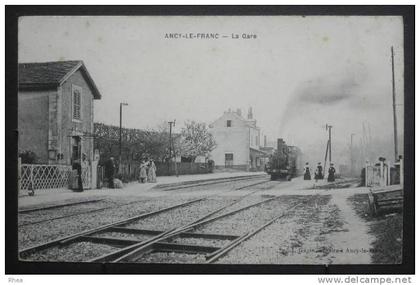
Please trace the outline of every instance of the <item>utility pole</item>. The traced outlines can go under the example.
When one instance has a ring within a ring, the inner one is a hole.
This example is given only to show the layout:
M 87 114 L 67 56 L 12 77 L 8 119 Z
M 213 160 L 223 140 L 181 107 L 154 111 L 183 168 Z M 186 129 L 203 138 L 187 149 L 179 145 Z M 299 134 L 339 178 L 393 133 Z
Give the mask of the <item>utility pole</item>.
M 395 84 L 394 65 L 394 53 L 393 46 L 391 46 L 391 51 L 392 71 L 392 89 L 393 109 L 393 113 L 394 133 L 394 150 L 395 160 L 397 163 L 398 159 L 398 149 L 397 130 L 397 124 L 396 111 Z
M 326 125 L 326 129 L 328 130 L 329 134 L 329 164 L 331 164 L 332 158 L 332 145 L 331 134 L 331 130 L 332 126 L 327 124 Z
M 173 146 L 172 139 L 172 126 L 175 127 L 175 124 L 176 120 L 168 122 L 170 130 L 169 128 L 169 159 L 168 172 L 170 172 L 170 164 L 172 160 L 172 144 Z M 176 161 L 175 163 L 175 168 L 176 166 Z
M 353 136 L 356 134 L 352 133 L 351 135 L 350 148 L 350 171 L 352 178 L 354 174 L 354 168 L 353 151 Z
M 122 107 L 124 106 L 128 106 L 128 104 L 126 103 L 120 103 L 120 118 L 119 135 L 119 162 L 118 169 L 120 174 L 121 174 L 121 170 L 122 154 Z
M 329 140 L 328 138 L 327 144 L 325 156 L 324 163 L 324 169 L 326 169 L 326 163 L 328 154 L 329 156 L 329 166 L 331 166 L 332 155 L 331 138 L 331 130 L 332 126 L 327 124 L 326 125 L 326 130 L 330 131 L 329 132 Z

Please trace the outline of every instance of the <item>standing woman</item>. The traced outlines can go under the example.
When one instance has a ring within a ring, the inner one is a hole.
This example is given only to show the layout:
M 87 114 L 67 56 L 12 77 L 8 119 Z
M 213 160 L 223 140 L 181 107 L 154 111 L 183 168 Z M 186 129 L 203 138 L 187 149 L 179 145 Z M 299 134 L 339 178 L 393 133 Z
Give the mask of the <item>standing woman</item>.
M 333 162 L 332 164 L 331 162 L 330 167 L 328 171 L 328 176 L 327 181 L 330 182 L 334 182 L 335 180 L 335 174 L 336 170 L 335 170 Z
M 140 172 L 139 177 L 140 179 L 140 183 L 144 183 L 146 182 L 147 174 L 146 167 L 147 167 L 145 162 L 142 159 L 140 166 Z
M 306 162 L 304 170 L 304 180 L 311 180 L 311 176 L 310 171 L 309 164 L 310 163 Z
M 156 183 L 156 167 L 153 160 L 151 159 L 149 162 L 149 169 L 148 178 L 148 182 L 152 183 Z

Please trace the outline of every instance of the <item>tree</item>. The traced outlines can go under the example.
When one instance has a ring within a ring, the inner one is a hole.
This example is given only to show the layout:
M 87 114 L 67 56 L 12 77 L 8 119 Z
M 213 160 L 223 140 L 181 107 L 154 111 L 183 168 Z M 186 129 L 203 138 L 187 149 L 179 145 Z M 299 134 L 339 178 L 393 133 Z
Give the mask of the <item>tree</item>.
M 169 141 L 169 134 L 163 124 L 155 129 L 142 130 L 136 129 L 122 128 L 122 162 L 136 161 L 140 161 L 145 158 L 152 158 L 157 161 L 165 161 L 168 155 Z M 119 127 L 100 123 L 95 123 L 94 126 L 95 138 L 94 140 L 95 148 L 100 150 L 101 158 L 102 162 L 107 160 L 110 156 L 119 157 Z
M 29 164 L 33 164 L 37 163 L 38 157 L 33 151 L 28 150 L 24 150 L 19 153 L 19 157 L 21 158 L 21 163 Z
M 209 132 L 206 124 L 198 122 L 192 121 L 187 121 L 181 131 L 181 135 L 178 144 L 178 151 L 181 156 L 187 157 L 191 158 L 191 161 L 194 162 L 197 156 L 206 156 L 216 147 L 216 143 L 214 137 Z

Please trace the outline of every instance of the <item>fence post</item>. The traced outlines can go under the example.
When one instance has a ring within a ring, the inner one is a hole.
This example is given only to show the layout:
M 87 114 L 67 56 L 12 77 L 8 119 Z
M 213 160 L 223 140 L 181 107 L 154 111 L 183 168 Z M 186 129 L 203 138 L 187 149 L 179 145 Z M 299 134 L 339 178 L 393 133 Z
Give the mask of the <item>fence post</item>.
M 400 185 L 403 186 L 404 186 L 404 161 L 402 157 L 400 159 Z
M 32 190 L 36 190 L 34 189 L 33 178 L 33 166 L 31 163 L 30 168 L 30 189 Z
M 22 173 L 21 166 L 21 157 L 18 157 L 18 191 L 21 191 L 21 171 Z
M 384 163 L 381 159 L 380 164 L 380 185 L 381 187 L 384 186 L 385 177 L 384 172 Z
M 368 170 L 368 161 L 366 161 L 365 164 L 365 187 L 368 187 L 368 179 L 369 175 Z

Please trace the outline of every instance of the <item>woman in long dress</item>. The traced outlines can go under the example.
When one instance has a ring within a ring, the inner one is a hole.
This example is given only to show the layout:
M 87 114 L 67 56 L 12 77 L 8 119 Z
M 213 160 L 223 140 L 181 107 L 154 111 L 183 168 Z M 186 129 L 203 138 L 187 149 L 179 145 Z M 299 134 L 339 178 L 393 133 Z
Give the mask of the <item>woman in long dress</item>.
M 146 171 L 147 166 L 145 162 L 143 160 L 140 165 L 140 173 L 139 175 L 140 183 L 145 183 L 147 178 L 147 169 Z
M 149 164 L 148 181 L 148 182 L 153 183 L 157 182 L 156 181 L 156 167 L 152 159 L 151 161 L 150 159 Z
M 311 176 L 310 171 L 309 163 L 307 162 L 304 169 L 304 180 L 311 180 Z

